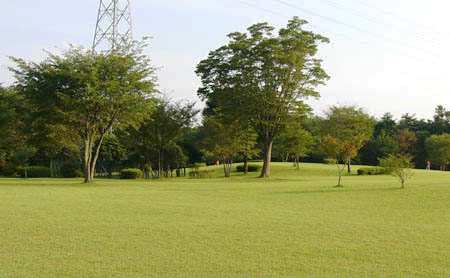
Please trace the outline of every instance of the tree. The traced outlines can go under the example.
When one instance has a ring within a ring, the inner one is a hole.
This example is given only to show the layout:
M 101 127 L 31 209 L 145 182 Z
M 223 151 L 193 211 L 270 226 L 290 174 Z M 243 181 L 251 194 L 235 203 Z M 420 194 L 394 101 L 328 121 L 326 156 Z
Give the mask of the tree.
M 232 164 L 234 159 L 241 151 L 243 146 L 242 142 L 245 138 L 245 134 L 237 121 L 233 122 L 225 122 L 217 115 L 204 118 L 203 127 L 202 125 L 203 132 L 206 136 L 202 139 L 202 150 L 205 155 L 214 159 L 219 159 L 224 167 L 224 171 L 225 177 L 231 177 Z
M 166 177 L 170 169 L 169 167 L 172 163 L 170 156 L 179 162 L 180 156 L 178 142 L 182 139 L 183 133 L 186 128 L 191 127 L 199 111 L 195 107 L 195 103 L 184 103 L 180 102 L 172 103 L 164 98 L 158 101 L 154 110 L 138 129 L 130 129 L 131 139 L 131 143 L 138 153 L 143 156 L 143 164 L 147 164 L 152 169 L 158 168 L 158 178 L 163 178 L 164 174 L 164 170 L 166 170 Z
M 143 48 L 146 44 L 134 42 L 125 48 L 116 50 L 105 56 L 93 53 L 89 50 L 72 47 L 61 55 L 48 54 L 47 58 L 40 63 L 28 62 L 20 59 L 12 58 L 16 65 L 14 71 L 16 79 L 16 87 L 36 108 L 38 113 L 43 117 L 48 117 L 53 122 L 58 122 L 77 131 L 77 135 L 82 139 L 84 152 L 84 167 L 85 183 L 93 182 L 96 164 L 104 138 L 109 132 L 123 129 L 129 126 L 138 126 L 153 105 L 152 96 L 156 91 L 155 69 L 151 66 L 148 57 L 143 54 Z
M 275 142 L 274 147 L 280 151 L 286 158 L 292 156 L 296 166 L 298 170 L 300 166 L 300 158 L 307 156 L 311 152 L 315 142 L 314 138 L 311 133 L 302 128 L 301 124 L 298 122 L 293 122 L 287 126 L 287 128 L 283 131 Z
M 260 177 L 269 177 L 271 156 L 274 139 L 280 134 L 287 122 L 304 114 L 307 108 L 303 100 L 309 97 L 318 97 L 319 93 L 315 90 L 317 86 L 322 85 L 329 77 L 321 67 L 321 60 L 313 57 L 317 54 L 319 43 L 328 43 L 328 39 L 312 32 L 304 30 L 303 26 L 308 22 L 295 17 L 289 21 L 286 28 L 279 29 L 278 36 L 273 35 L 274 28 L 265 23 L 261 23 L 250 26 L 247 33 L 234 32 L 228 35 L 230 42 L 214 51 L 210 52 L 208 58 L 198 64 L 196 72 L 202 80 L 202 86 L 198 91 L 198 95 L 223 115 L 240 117 L 245 114 L 250 125 L 258 135 L 263 145 L 264 163 Z
M 113 134 L 108 134 L 110 135 L 105 136 L 99 155 L 99 164 L 103 171 L 107 173 L 108 177 L 112 177 L 113 170 L 120 171 L 119 167 L 119 163 L 126 158 L 126 149 L 122 144 L 117 136 Z
M 431 122 L 432 133 L 434 134 L 438 134 L 449 133 L 450 131 L 450 111 L 447 111 L 442 105 L 438 105 L 435 110 L 435 114 L 433 117 L 433 122 Z
M 360 108 L 353 106 L 333 106 L 326 112 L 326 116 L 322 123 L 321 129 L 321 133 L 324 138 L 322 144 L 327 154 L 333 154 L 332 158 L 335 158 L 339 161 L 343 161 L 348 167 L 348 172 L 351 173 L 351 159 L 357 155 L 359 150 L 363 147 L 364 143 L 370 139 L 373 133 L 373 128 L 376 121 Z M 330 152 L 329 148 L 336 145 L 337 143 L 336 149 Z M 334 139 L 330 141 L 330 137 Z
M 406 181 L 413 176 L 412 168 L 413 168 L 412 160 L 412 156 L 408 154 L 396 154 L 394 155 L 390 155 L 380 160 L 380 165 L 386 169 L 391 175 L 399 179 L 402 189 L 405 188 Z
M 415 132 L 410 131 L 408 128 L 406 128 L 399 131 L 395 134 L 393 138 L 397 143 L 401 152 L 404 153 L 412 154 L 416 152 L 416 146 L 418 142 L 418 140 Z
M 0 163 L 10 159 L 16 149 L 23 145 L 28 138 L 23 132 L 25 124 L 28 109 L 24 103 L 23 98 L 12 88 L 4 88 L 0 85 L 0 128 L 1 132 L 0 141 Z
M 33 146 L 27 145 L 25 144 L 16 149 L 12 157 L 12 161 L 17 165 L 24 167 L 24 178 L 28 178 L 27 172 L 27 168 L 30 158 L 35 154 L 36 150 Z
M 361 162 L 366 165 L 374 165 L 374 166 L 379 164 L 379 159 L 387 156 L 390 154 L 394 154 L 399 152 L 399 147 L 396 141 L 382 130 L 380 134 L 376 137 L 366 143 L 360 151 L 359 154 L 361 158 Z
M 450 134 L 445 133 L 441 135 L 433 135 L 427 138 L 425 142 L 425 147 L 427 151 L 429 160 L 434 163 L 440 165 L 440 171 L 446 171 L 447 167 L 450 162 Z
M 395 120 L 393 119 L 393 115 L 390 113 L 385 113 L 381 118 L 376 124 L 374 128 L 374 137 L 378 137 L 382 132 L 389 136 L 393 136 L 396 132 L 397 128 L 397 124 Z
M 358 146 L 362 146 L 364 139 L 363 137 L 356 135 L 342 140 L 336 137 L 329 135 L 324 135 L 320 140 L 322 150 L 327 156 L 336 160 L 336 165 L 338 169 L 338 175 L 339 175 L 337 187 L 341 187 L 341 181 L 343 172 L 346 166 L 344 162 L 341 168 L 340 164 L 341 161 L 348 162 L 350 158 L 356 155 Z

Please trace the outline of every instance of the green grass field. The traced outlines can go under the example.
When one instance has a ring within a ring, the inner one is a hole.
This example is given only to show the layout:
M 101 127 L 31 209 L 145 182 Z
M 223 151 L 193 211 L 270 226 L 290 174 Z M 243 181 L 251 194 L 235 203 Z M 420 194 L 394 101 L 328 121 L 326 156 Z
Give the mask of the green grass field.
M 405 190 L 400 190 L 398 181 L 388 176 L 344 176 L 344 188 L 333 188 L 337 181 L 336 166 L 304 164 L 299 172 L 289 164 L 273 164 L 271 179 L 259 180 L 254 173 L 246 177 L 237 174 L 231 179 L 222 178 L 197 180 L 187 178 L 156 181 L 97 180 L 94 185 L 83 185 L 80 180 L 46 179 L 0 179 L 0 277 L 220 277 L 450 277 L 450 173 L 418 171 Z

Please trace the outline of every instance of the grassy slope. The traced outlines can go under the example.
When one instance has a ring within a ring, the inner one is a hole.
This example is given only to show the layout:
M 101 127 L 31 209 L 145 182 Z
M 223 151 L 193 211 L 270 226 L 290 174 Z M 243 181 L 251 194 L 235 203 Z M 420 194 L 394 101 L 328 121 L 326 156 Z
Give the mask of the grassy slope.
M 384 176 L 344 176 L 345 188 L 335 188 L 337 171 L 333 166 L 304 164 L 301 171 L 297 171 L 289 164 L 275 164 L 271 180 L 259 180 L 254 173 L 248 177 L 238 176 L 231 179 L 220 178 L 209 180 L 176 179 L 164 181 L 134 182 L 99 180 L 93 185 L 81 185 L 79 180 L 30 180 L 0 179 L 0 277 L 450 277 L 450 173 L 418 171 L 406 190 L 400 190 L 395 178 Z

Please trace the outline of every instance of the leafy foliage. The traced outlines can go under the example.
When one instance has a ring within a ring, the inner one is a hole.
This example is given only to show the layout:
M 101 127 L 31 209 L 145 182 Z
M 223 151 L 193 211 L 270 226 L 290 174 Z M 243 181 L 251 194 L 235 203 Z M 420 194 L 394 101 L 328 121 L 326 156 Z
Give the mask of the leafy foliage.
M 49 178 L 50 176 L 50 170 L 48 167 L 36 166 L 31 166 L 27 167 L 21 167 L 17 168 L 18 174 L 23 178 L 27 177 L 30 178 Z
M 80 139 L 84 141 L 84 158 L 85 182 L 91 182 L 94 176 L 96 163 L 102 143 L 107 133 L 113 130 L 120 130 L 129 126 L 137 126 L 143 120 L 152 104 L 151 98 L 156 86 L 154 72 L 149 60 L 143 53 L 144 43 L 134 42 L 125 48 L 113 52 L 106 56 L 98 55 L 89 50 L 72 47 L 61 55 L 49 54 L 45 60 L 39 63 L 29 62 L 20 59 L 12 58 L 15 63 L 16 88 L 24 95 L 26 99 L 36 107 L 36 112 L 43 118 L 48 118 L 51 123 L 59 123 L 71 130 L 75 130 Z
M 401 183 L 402 188 L 406 188 L 405 187 L 406 182 L 413 176 L 412 168 L 413 168 L 412 160 L 412 156 L 405 154 L 398 154 L 394 155 L 390 155 L 380 160 L 380 165 L 385 168 L 388 173 L 397 178 L 398 178 Z
M 327 38 L 302 29 L 307 22 L 295 17 L 289 21 L 286 28 L 279 29 L 278 36 L 273 35 L 274 28 L 266 23 L 261 23 L 250 26 L 247 33 L 236 32 L 229 34 L 230 42 L 214 51 L 210 52 L 208 58 L 200 62 L 196 72 L 202 80 L 202 86 L 198 91 L 198 95 L 222 114 L 239 118 L 244 117 L 255 131 L 263 143 L 264 165 L 260 177 L 268 177 L 270 173 L 270 164 L 273 141 L 283 129 L 288 121 L 302 117 L 308 109 L 303 100 L 309 97 L 318 97 L 319 93 L 314 89 L 318 86 L 323 85 L 328 76 L 321 67 L 321 60 L 314 58 L 318 50 L 318 44 L 328 42 Z
M 357 169 L 357 173 L 359 175 L 382 175 L 387 174 L 387 172 L 385 168 L 381 167 L 365 167 Z
M 447 167 L 450 162 L 450 134 L 445 133 L 441 135 L 433 135 L 426 139 L 425 145 L 430 161 L 439 165 L 441 170 L 447 170 Z
M 120 178 L 123 179 L 139 179 L 143 177 L 143 174 L 141 170 L 140 169 L 130 168 L 128 169 L 124 169 L 120 171 Z

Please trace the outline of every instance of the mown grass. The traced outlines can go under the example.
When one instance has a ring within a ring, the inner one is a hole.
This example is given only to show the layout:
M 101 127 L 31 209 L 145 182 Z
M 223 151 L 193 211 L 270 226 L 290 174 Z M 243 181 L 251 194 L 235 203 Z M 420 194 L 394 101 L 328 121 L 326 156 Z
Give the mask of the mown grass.
M 337 181 L 337 171 L 334 166 L 304 164 L 299 172 L 289 164 L 278 163 L 273 166 L 273 176 L 267 180 L 257 179 L 257 173 L 246 176 L 239 174 L 230 179 L 221 178 L 200 180 L 190 179 L 172 179 L 161 181 L 98 180 L 92 185 L 83 185 L 80 180 L 46 179 L 0 179 L 0 277 L 450 277 L 450 173 L 417 171 L 405 190 L 399 189 L 398 181 L 388 176 L 344 176 L 344 188 L 333 188 Z

